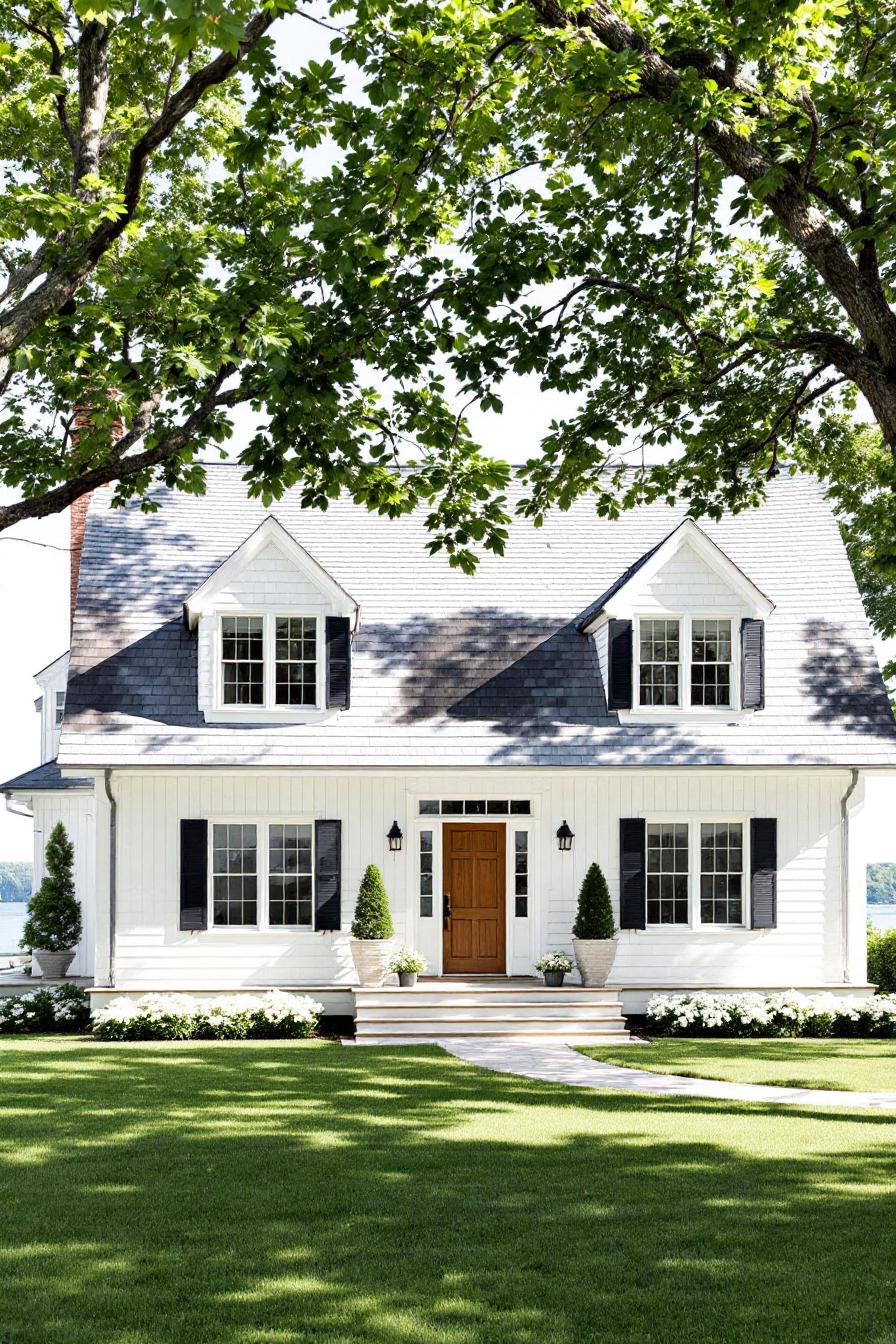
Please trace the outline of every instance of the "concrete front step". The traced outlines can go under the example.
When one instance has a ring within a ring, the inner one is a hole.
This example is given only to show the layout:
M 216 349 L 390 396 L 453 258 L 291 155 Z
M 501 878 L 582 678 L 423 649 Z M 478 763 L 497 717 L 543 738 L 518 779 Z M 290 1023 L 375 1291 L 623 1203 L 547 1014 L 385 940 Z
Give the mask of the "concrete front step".
M 592 1005 L 575 1003 L 558 1010 L 551 1005 L 525 1003 L 518 1003 L 455 1005 L 395 1005 L 357 1006 L 356 1021 L 388 1020 L 395 1021 L 413 1019 L 435 1021 L 507 1021 L 535 1019 L 547 1019 L 620 1021 L 622 1016 L 620 1004 Z
M 556 1011 L 564 1011 L 573 1006 L 608 1007 L 621 1011 L 621 1002 L 615 990 L 588 990 L 562 991 L 557 990 L 452 991 L 410 989 L 406 990 L 366 990 L 355 988 L 353 992 L 358 1009 L 389 1007 L 400 1008 L 403 1012 L 409 1008 L 492 1007 L 530 1005 L 547 1006 Z
M 547 1018 L 470 1019 L 466 1020 L 439 1018 L 422 1019 L 404 1017 L 392 1019 L 370 1018 L 356 1020 L 356 1037 L 405 1035 L 433 1038 L 454 1035 L 474 1035 L 497 1036 L 535 1035 L 565 1038 L 572 1035 L 599 1035 L 623 1040 L 628 1038 L 628 1032 L 622 1020 Z
M 533 1043 L 587 1045 L 592 1044 L 617 1045 L 631 1043 L 629 1032 L 584 1031 L 572 1030 L 561 1032 L 519 1031 L 503 1034 L 460 1031 L 451 1029 L 426 1035 L 401 1032 L 382 1034 L 357 1034 L 353 1042 L 345 1042 L 361 1046 L 441 1043 L 445 1041 L 471 1039 L 501 1041 L 524 1041 Z

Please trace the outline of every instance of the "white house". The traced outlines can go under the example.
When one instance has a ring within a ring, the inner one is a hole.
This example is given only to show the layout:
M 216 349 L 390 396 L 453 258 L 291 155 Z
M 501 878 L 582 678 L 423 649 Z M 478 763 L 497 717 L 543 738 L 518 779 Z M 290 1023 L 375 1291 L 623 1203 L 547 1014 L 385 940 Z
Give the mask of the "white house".
M 73 971 L 94 978 L 97 999 L 120 991 L 312 986 L 334 1012 L 350 1010 L 354 975 L 347 933 L 364 866 L 375 861 L 385 876 L 399 938 L 422 950 L 435 977 L 528 977 L 543 950 L 569 948 L 577 890 L 592 860 L 606 871 L 621 931 L 611 983 L 627 1011 L 638 1011 L 657 988 L 786 987 L 854 992 L 866 982 L 864 857 L 849 836 L 868 773 L 896 768 L 896 730 L 849 564 L 820 486 L 806 477 L 773 481 L 763 508 L 700 525 L 660 503 L 605 521 L 585 499 L 538 529 L 516 521 L 504 557 L 486 556 L 472 578 L 427 553 L 424 513 L 390 522 L 341 499 L 325 512 L 304 510 L 295 491 L 269 511 L 247 498 L 239 467 L 211 466 L 206 497 L 159 491 L 159 512 L 110 508 L 107 490 L 92 498 L 80 564 L 64 716 L 57 744 L 65 659 L 43 672 L 44 765 L 2 787 L 9 798 L 34 810 L 36 865 L 51 823 L 62 818 L 74 839 L 86 931 Z

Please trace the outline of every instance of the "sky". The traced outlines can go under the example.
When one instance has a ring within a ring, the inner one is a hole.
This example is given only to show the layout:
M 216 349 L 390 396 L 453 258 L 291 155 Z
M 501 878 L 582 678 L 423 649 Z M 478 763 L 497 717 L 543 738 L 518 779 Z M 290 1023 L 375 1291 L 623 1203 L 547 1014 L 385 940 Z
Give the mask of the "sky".
M 0 721 L 0 782 L 40 763 L 39 717 L 33 707 L 38 691 L 32 676 L 69 648 L 69 527 L 67 514 L 20 524 L 0 535 Z M 517 464 L 533 454 L 552 417 L 562 411 L 560 395 L 540 393 L 535 379 L 511 378 L 501 388 L 505 408 L 502 416 L 470 414 L 472 431 L 493 455 Z M 891 823 L 896 805 L 896 780 L 870 780 L 862 824 L 869 861 L 896 861 L 896 827 Z M 278 56 L 294 71 L 310 59 L 321 60 L 328 56 L 329 34 L 297 16 L 277 25 Z M 0 861 L 32 858 L 31 822 L 5 812 L 0 801 Z M 876 641 L 879 658 L 896 658 L 896 641 Z M 249 427 L 245 424 L 231 443 L 237 453 Z M 14 499 L 13 492 L 0 487 L 0 505 Z

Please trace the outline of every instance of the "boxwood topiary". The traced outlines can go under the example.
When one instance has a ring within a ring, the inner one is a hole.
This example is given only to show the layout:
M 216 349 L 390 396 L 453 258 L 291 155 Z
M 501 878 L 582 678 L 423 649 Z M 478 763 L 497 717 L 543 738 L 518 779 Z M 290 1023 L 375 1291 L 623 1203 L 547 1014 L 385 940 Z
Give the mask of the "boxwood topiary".
M 394 929 L 385 886 L 381 873 L 376 865 L 369 864 L 366 869 L 360 887 L 351 932 L 354 938 L 364 940 L 381 940 L 393 937 Z
M 592 863 L 587 872 L 579 893 L 577 914 L 573 928 L 573 937 L 582 940 L 603 940 L 612 939 L 616 932 L 608 887 L 600 866 L 596 863 Z

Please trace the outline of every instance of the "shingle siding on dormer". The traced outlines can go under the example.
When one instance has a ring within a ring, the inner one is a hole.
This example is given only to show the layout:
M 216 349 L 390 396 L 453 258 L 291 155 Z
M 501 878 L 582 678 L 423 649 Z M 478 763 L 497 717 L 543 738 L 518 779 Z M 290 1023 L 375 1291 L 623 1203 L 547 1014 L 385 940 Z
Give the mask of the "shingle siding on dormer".
M 281 606 L 284 614 L 296 613 L 314 615 L 325 614 L 330 608 L 326 598 L 308 577 L 299 573 L 289 559 L 274 543 L 269 543 L 215 600 L 216 607 L 222 610 L 250 610 L 261 607 L 270 610 Z
M 733 593 L 728 585 L 687 545 L 671 557 L 633 604 L 642 615 L 655 612 L 659 615 L 666 613 L 738 615 L 746 611 L 741 599 Z

